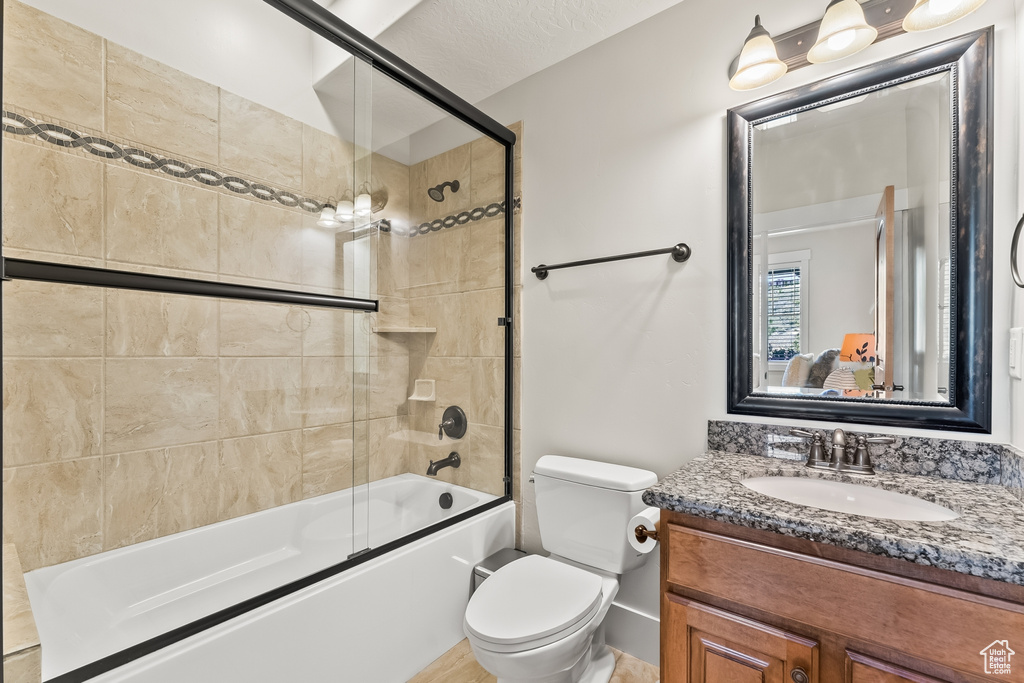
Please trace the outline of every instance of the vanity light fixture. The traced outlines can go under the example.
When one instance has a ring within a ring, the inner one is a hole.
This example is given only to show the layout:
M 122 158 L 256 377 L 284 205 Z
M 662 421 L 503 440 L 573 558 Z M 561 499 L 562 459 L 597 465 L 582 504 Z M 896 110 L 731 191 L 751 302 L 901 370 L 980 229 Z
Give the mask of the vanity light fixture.
M 906 32 L 917 32 L 931 30 L 951 23 L 971 13 L 984 4 L 985 0 L 917 0 L 915 5 L 904 19 L 902 26 Z
M 356 191 L 353 206 L 353 212 L 355 216 L 360 218 L 368 216 L 372 213 L 377 213 L 384 209 L 389 200 L 389 193 L 386 186 L 374 176 L 370 176 L 369 180 L 361 183 Z
M 788 70 L 787 65 L 779 59 L 775 44 L 770 35 L 762 26 L 759 15 L 755 17 L 754 25 L 747 37 L 738 59 L 736 71 L 729 81 L 730 88 L 739 91 L 752 90 L 769 84 L 781 78 Z
M 913 8 L 937 2 L 936 8 L 944 11 L 954 5 L 979 5 L 985 0 L 853 0 L 830 0 L 821 19 L 773 37 L 768 35 L 757 19 L 740 55 L 733 62 L 729 69 L 730 87 L 736 90 L 746 90 L 769 84 L 788 72 L 816 63 L 830 62 L 856 53 L 870 45 L 906 33 L 904 21 Z
M 371 196 L 369 192 L 364 191 L 357 195 L 356 194 L 354 205 L 354 214 L 358 217 L 363 217 L 369 215 L 371 212 Z
M 831 0 L 821 21 L 817 39 L 813 47 L 807 52 L 807 60 L 813 64 L 829 62 L 855 54 L 872 44 L 878 35 L 877 29 L 867 23 L 863 9 L 857 0 Z
M 335 206 L 333 205 L 334 199 L 332 197 L 329 202 L 324 204 L 320 214 L 320 216 L 316 223 L 318 227 L 327 228 L 337 228 L 341 227 L 341 223 L 337 218 Z
M 348 223 L 354 221 L 354 203 L 351 198 L 351 194 L 348 194 L 349 198 L 343 198 L 338 202 L 335 215 L 338 220 L 344 223 Z

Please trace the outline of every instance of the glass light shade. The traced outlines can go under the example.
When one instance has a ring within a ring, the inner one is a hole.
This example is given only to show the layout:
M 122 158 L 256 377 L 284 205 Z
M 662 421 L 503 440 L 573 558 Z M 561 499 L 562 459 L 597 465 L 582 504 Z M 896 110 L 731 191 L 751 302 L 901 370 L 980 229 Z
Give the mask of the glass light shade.
M 984 4 L 985 0 L 917 0 L 915 6 L 906 16 L 903 21 L 903 29 L 908 32 L 917 32 L 929 30 L 949 24 L 969 14 Z
M 356 196 L 354 204 L 354 214 L 357 216 L 365 216 L 371 214 L 371 205 L 372 201 L 370 193 L 363 193 Z
M 351 222 L 354 218 L 354 206 L 352 201 L 348 200 L 339 200 L 335 215 L 336 219 L 342 222 Z
M 873 43 L 877 36 L 877 30 L 866 22 L 864 12 L 857 0 L 832 0 L 822 18 L 816 43 L 807 53 L 807 60 L 811 63 L 825 63 L 853 55 Z
M 781 78 L 788 70 L 788 66 L 778 58 L 776 47 L 768 32 L 761 26 L 759 17 L 755 17 L 755 25 L 747 38 L 738 59 L 737 70 L 728 83 L 731 89 L 741 91 L 755 89 L 769 84 Z
M 318 226 L 324 228 L 335 228 L 340 227 L 340 223 L 336 218 L 336 213 L 333 207 L 329 205 L 324 205 L 317 223 Z

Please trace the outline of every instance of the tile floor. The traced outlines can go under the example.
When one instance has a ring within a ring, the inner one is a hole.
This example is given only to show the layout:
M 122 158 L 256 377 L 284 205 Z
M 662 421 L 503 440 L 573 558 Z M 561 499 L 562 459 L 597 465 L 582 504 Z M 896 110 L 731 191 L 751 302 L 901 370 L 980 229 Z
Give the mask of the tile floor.
M 483 669 L 476 661 L 472 654 L 468 640 L 464 639 L 411 679 L 408 683 L 495 683 L 496 678 Z M 616 659 L 616 667 L 610 683 L 656 683 L 659 678 L 659 669 L 655 666 L 613 649 Z

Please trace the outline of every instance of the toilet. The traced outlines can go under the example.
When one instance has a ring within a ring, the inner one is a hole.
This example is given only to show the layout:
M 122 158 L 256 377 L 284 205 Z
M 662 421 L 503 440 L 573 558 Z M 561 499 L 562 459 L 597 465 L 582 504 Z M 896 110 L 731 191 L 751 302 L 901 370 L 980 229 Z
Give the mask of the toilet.
M 626 538 L 629 519 L 644 509 L 641 493 L 658 481 L 653 472 L 630 467 L 547 454 L 538 461 L 533 473 L 542 546 L 550 556 L 530 555 L 507 564 L 482 583 L 470 599 L 464 619 L 464 629 L 478 663 L 503 683 L 608 683 L 614 669 L 614 656 L 605 643 L 603 621 L 619 588 L 619 576 L 644 564 L 649 556 L 633 549 Z

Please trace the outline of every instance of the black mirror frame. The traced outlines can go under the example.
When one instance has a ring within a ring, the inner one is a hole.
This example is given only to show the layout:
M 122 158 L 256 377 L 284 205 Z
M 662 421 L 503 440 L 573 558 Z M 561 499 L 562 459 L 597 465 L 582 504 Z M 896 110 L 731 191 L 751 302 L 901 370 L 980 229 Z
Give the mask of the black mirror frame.
M 729 110 L 728 119 L 728 412 L 734 414 L 986 433 L 991 433 L 993 167 L 992 163 L 994 31 L 991 27 Z M 752 393 L 752 227 L 751 152 L 753 124 L 940 71 L 950 71 L 952 79 L 953 146 L 952 150 L 951 281 L 956 284 L 952 294 L 950 403 L 925 403 Z

